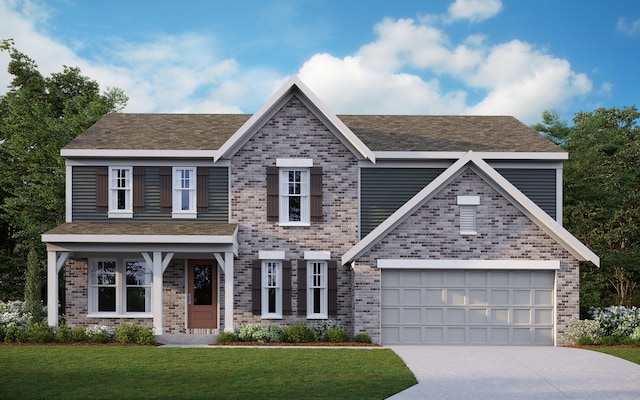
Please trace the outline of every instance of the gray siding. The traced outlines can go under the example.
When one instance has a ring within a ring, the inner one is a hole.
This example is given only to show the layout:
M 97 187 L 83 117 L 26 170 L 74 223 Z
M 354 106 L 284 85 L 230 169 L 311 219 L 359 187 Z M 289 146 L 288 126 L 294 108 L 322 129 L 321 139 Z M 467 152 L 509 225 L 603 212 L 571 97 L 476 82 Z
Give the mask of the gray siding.
M 365 236 L 445 170 L 441 168 L 362 168 L 361 173 L 361 238 Z M 556 219 L 556 169 L 524 169 L 502 168 L 496 170 L 552 217 Z
M 96 211 L 96 167 L 73 166 L 72 191 L 73 222 L 103 222 L 108 220 L 107 213 Z M 198 221 L 228 223 L 228 168 L 218 167 L 210 167 L 209 172 L 209 211 L 198 213 Z M 145 167 L 145 207 L 144 211 L 134 213 L 134 221 L 168 221 L 172 219 L 171 213 L 160 213 L 160 167 Z
M 434 179 L 443 172 L 444 168 L 361 168 L 361 238 L 365 236 Z
M 557 199 L 556 178 L 556 169 L 515 169 L 511 168 L 507 169 L 498 168 L 497 171 L 547 213 L 556 220 L 557 211 L 556 204 Z

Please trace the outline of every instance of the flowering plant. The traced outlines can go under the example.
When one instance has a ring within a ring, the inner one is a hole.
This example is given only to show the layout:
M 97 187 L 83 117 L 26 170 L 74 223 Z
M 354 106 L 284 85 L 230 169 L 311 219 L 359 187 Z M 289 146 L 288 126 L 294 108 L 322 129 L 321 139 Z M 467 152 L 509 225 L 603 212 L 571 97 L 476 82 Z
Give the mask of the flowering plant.
M 605 308 L 593 308 L 590 310 L 593 320 L 597 321 L 602 331 L 602 336 L 612 336 L 622 338 L 628 337 L 636 328 L 640 326 L 640 309 L 634 307 L 628 308 L 624 306 L 612 306 Z

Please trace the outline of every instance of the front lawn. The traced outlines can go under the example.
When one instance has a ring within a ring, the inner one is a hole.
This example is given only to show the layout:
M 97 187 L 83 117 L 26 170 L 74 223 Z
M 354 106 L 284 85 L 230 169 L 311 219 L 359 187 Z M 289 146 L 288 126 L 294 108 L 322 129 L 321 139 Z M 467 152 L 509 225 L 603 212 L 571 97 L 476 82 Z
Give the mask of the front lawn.
M 637 364 L 640 364 L 640 347 L 589 347 L 590 350 L 592 350 L 604 353 L 621 358 L 622 358 Z
M 272 348 L 246 349 L 212 348 L 165 348 L 130 346 L 0 346 L 0 398 L 5 399 L 63 399 L 91 398 L 96 399 L 218 399 L 277 399 L 282 398 L 383 399 L 417 383 L 413 375 L 398 356 L 389 349 L 292 349 Z

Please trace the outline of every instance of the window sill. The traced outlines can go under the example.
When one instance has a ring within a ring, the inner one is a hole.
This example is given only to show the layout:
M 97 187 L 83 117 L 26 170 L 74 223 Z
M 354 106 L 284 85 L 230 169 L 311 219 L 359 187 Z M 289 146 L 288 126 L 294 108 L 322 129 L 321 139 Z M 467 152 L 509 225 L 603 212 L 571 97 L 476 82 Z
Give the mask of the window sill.
M 95 312 L 87 314 L 87 318 L 132 318 L 130 319 L 137 318 L 153 318 L 152 313 L 130 313 L 122 314 L 110 312 L 98 313 Z
M 118 212 L 110 211 L 112 212 L 108 212 L 108 218 L 125 218 L 123 219 L 130 218 L 128 219 L 133 218 L 133 213 L 131 212 Z
M 197 217 L 197 213 L 193 212 L 172 212 L 172 218 L 175 219 L 196 219 Z
M 281 222 L 280 221 L 279 226 L 284 227 L 309 227 L 311 226 L 310 222 Z
M 477 232 L 475 231 L 462 231 L 461 230 L 460 235 L 465 236 L 477 236 Z
M 264 319 L 282 319 L 282 315 L 273 314 L 269 314 L 267 315 L 262 315 L 261 318 Z
M 312 315 L 307 315 L 307 319 L 310 320 L 324 320 L 328 319 L 328 315 L 325 315 L 316 314 Z

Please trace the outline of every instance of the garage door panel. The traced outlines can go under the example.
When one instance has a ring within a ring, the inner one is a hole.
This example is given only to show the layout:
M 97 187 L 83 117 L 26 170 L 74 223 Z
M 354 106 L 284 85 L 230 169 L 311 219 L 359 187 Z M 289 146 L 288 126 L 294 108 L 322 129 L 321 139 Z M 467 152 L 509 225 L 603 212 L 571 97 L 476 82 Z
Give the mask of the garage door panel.
M 382 270 L 382 341 L 386 344 L 403 343 L 410 344 L 488 344 L 553 345 L 553 296 L 554 271 L 474 270 Z

